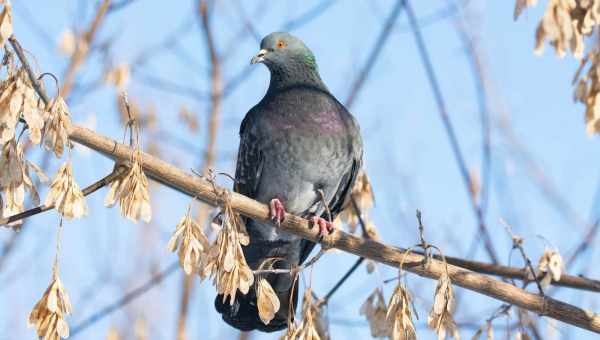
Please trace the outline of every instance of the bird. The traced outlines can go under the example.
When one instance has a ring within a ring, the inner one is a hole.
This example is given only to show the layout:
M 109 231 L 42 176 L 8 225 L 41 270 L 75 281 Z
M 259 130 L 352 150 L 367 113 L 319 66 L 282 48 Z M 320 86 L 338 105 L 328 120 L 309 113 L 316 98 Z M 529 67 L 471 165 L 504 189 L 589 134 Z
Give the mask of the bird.
M 271 221 L 266 222 L 249 219 L 244 220 L 251 242 L 242 249 L 247 262 L 251 269 L 256 270 L 266 259 L 275 259 L 275 269 L 290 269 L 302 264 L 316 244 L 274 227 L 283 221 L 286 212 L 308 219 L 312 227 L 318 227 L 320 235 L 324 236 L 334 231 L 332 222 L 348 201 L 353 185 L 362 166 L 363 146 L 359 125 L 354 117 L 331 93 L 321 78 L 314 54 L 300 39 L 286 32 L 274 32 L 263 38 L 260 44 L 260 51 L 251 60 L 251 64 L 264 64 L 270 72 L 270 82 L 264 97 L 248 111 L 240 126 L 240 138 L 235 175 L 234 191 L 269 205 Z M 269 324 L 264 324 L 259 317 L 254 286 L 246 295 L 237 294 L 234 302 L 223 301 L 222 295 L 217 295 L 214 306 L 226 323 L 242 331 L 256 330 L 270 332 L 285 329 L 294 314 L 298 298 L 298 290 L 290 274 L 267 274 L 266 279 L 272 287 L 280 300 L 280 308 Z

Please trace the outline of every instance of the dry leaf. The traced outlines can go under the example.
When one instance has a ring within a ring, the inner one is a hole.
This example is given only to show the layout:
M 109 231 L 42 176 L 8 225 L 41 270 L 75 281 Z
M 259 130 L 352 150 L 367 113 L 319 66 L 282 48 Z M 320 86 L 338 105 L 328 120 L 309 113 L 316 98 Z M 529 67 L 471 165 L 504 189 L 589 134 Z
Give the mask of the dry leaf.
M 222 209 L 221 218 L 221 228 L 214 243 L 210 247 L 207 263 L 204 269 L 204 275 L 212 278 L 218 293 L 223 295 L 223 303 L 229 298 L 229 302 L 232 306 L 238 289 L 243 294 L 247 294 L 254 281 L 254 276 L 252 271 L 246 262 L 241 246 L 249 244 L 249 238 L 243 221 L 239 214 L 235 213 L 231 207 L 227 196 Z
M 73 175 L 71 162 L 68 160 L 59 169 L 55 178 L 50 187 L 50 191 L 47 196 L 44 203 L 47 206 L 54 206 L 57 211 L 67 219 L 80 218 L 86 215 L 88 210 L 83 193 L 74 179 Z
M 182 106 L 179 111 L 179 119 L 193 132 L 197 131 L 199 127 L 198 118 L 196 114 L 189 110 L 186 106 Z
M 38 336 L 43 340 L 58 340 L 61 338 L 65 339 L 69 337 L 69 328 L 63 316 L 71 314 L 71 306 L 69 298 L 64 288 L 56 270 L 54 270 L 52 280 L 42 297 L 33 308 L 28 318 L 28 327 L 35 326 Z
M 514 20 L 517 20 L 520 15 L 525 8 L 534 6 L 537 4 L 537 0 L 516 0 L 514 12 Z
M 3 10 L 0 14 L 0 47 L 4 46 L 9 37 L 13 34 L 13 28 L 12 9 L 10 1 L 5 1 Z
M 44 145 L 47 150 L 53 150 L 53 151 L 57 157 L 61 157 L 65 146 L 70 147 L 68 136 L 71 126 L 69 110 L 67 105 L 62 97 L 59 96 L 53 100 L 50 111 L 44 113 L 44 122 L 45 120 L 43 137 Z
M 546 248 L 543 254 L 538 263 L 538 269 L 543 275 L 540 281 L 543 288 L 547 287 L 552 281 L 559 281 L 561 277 L 564 267 L 562 258 L 558 250 Z
M 391 337 L 391 329 L 390 324 L 387 319 L 387 310 L 383 294 L 379 288 L 376 288 L 372 294 L 367 299 L 362 305 L 360 309 L 360 314 L 365 315 L 368 321 L 372 338 L 378 338 Z
M 108 84 L 115 86 L 119 91 L 124 91 L 126 88 L 130 80 L 130 70 L 129 65 L 125 64 L 120 64 L 110 70 L 105 74 L 104 81 Z
M 365 172 L 361 170 L 358 175 L 352 191 L 352 196 L 357 204 L 357 205 L 363 216 L 363 220 L 368 224 L 368 211 L 373 207 L 374 201 L 374 197 L 369 179 Z M 350 200 L 344 204 L 344 208 L 335 220 L 336 227 L 340 227 L 343 222 L 348 226 L 350 232 L 354 233 L 359 223 L 359 219 L 353 206 Z
M 12 140 L 3 145 L 0 157 L 0 190 L 4 193 L 5 197 L 4 204 L 2 210 L 2 217 L 8 217 L 24 211 L 24 203 L 25 191 L 29 192 L 32 204 L 39 205 L 39 195 L 30 176 L 30 169 L 33 169 L 43 183 L 47 178 L 41 169 L 31 162 L 27 161 L 24 157 L 22 144 L 17 144 L 13 138 Z M 21 225 L 21 220 L 9 224 L 10 227 L 17 227 Z
M 600 132 L 600 46 L 596 46 L 581 62 L 581 64 L 576 73 L 574 79 L 574 100 L 583 103 L 586 108 L 584 119 L 586 123 L 586 130 L 589 135 Z M 586 71 L 583 72 L 586 66 L 588 66 Z
M 280 307 L 280 302 L 275 292 L 271 286 L 265 278 L 259 278 L 256 291 L 257 293 L 257 305 L 259 312 L 259 316 L 262 322 L 267 326 L 273 318 Z
M 134 329 L 135 340 L 147 340 L 149 339 L 148 332 L 148 328 L 147 323 L 145 319 L 140 317 L 135 320 Z
M 430 328 L 436 331 L 439 340 L 442 340 L 449 336 L 455 339 L 459 340 L 460 337 L 457 326 L 452 317 L 452 313 L 454 306 L 454 294 L 450 278 L 445 270 L 437 281 L 437 284 L 434 297 L 434 303 L 428 317 L 427 323 Z
M 319 332 L 318 324 L 324 322 L 320 321 L 321 317 L 318 306 L 314 302 L 311 289 L 307 288 L 304 293 L 302 308 L 302 320 L 294 332 L 295 338 L 292 339 L 303 340 L 325 340 L 321 331 Z
M 148 180 L 140 165 L 141 159 L 141 155 L 139 150 L 135 152 L 133 162 L 129 172 L 123 177 L 118 178 L 112 182 L 104 202 L 106 207 L 112 207 L 118 200 L 120 207 L 120 211 L 123 216 L 137 223 L 140 218 L 148 224 L 151 220 L 152 214 L 148 189 Z
M 39 144 L 43 127 L 42 110 L 39 106 L 39 101 L 36 94 L 24 69 L 21 68 L 16 71 L 9 69 L 7 78 L 0 83 L 0 116 L 0 143 L 5 143 L 14 138 L 16 126 L 22 114 L 27 125 L 30 140 L 35 144 Z
M 169 240 L 167 248 L 172 252 L 178 249 L 178 254 L 180 263 L 187 275 L 194 273 L 202 274 L 209 246 L 208 241 L 200 226 L 193 218 L 191 212 L 191 204 L 190 204 L 185 215 L 176 226 L 176 229 Z
M 68 30 L 63 31 L 59 39 L 58 50 L 64 55 L 69 57 L 73 55 L 76 49 L 77 39 L 75 33 L 70 29 L 66 29 Z
M 484 331 L 486 332 L 486 340 L 493 340 L 494 338 L 493 328 L 492 323 L 491 321 L 486 321 L 485 325 L 484 325 L 478 329 L 471 339 L 472 340 L 479 340 Z
M 106 338 L 106 340 L 121 340 L 121 337 L 118 331 L 115 327 L 111 327 L 108 332 Z
M 554 48 L 559 57 L 564 57 L 569 50 L 572 52 L 575 58 L 579 59 L 583 57 L 584 47 L 584 36 L 590 36 L 593 32 L 594 28 L 600 24 L 600 0 L 588 0 L 584 1 L 568 0 L 549 0 L 545 12 L 540 22 L 536 31 L 536 42 L 535 53 L 539 54 L 543 53 L 544 44 L 547 40 Z M 515 8 L 516 17 L 524 7 L 535 4 L 535 1 L 529 0 L 517 0 Z
M 392 339 L 401 340 L 416 340 L 416 331 L 412 319 L 413 308 L 411 295 L 405 286 L 399 281 L 390 299 L 386 318 L 391 328 L 391 333 Z

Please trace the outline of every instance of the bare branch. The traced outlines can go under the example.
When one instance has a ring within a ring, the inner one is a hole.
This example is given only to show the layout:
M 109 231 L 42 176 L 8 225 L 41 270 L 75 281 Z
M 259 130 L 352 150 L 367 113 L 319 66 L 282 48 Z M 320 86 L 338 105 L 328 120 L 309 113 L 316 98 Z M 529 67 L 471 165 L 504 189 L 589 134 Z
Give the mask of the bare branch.
M 485 248 L 490 258 L 493 263 L 498 263 L 497 255 L 488 230 L 486 226 L 484 216 L 480 206 L 477 202 L 475 196 L 470 194 L 471 180 L 456 134 L 449 116 L 447 110 L 436 75 L 434 71 L 432 63 L 414 13 L 409 1 L 405 0 L 406 11 L 417 43 L 418 49 L 426 71 L 427 77 L 431 86 L 438 109 L 439 114 L 447 133 L 451 147 L 464 183 L 474 213 L 477 219 L 480 231 L 484 239 Z
M 91 44 L 104 17 L 108 10 L 112 0 L 104 0 L 99 7 L 97 12 L 88 30 L 83 35 L 83 40 L 88 48 L 78 48 L 72 56 L 64 76 L 64 83 L 59 93 L 65 98 L 67 98 L 73 86 L 78 69 L 83 63 L 88 54 Z

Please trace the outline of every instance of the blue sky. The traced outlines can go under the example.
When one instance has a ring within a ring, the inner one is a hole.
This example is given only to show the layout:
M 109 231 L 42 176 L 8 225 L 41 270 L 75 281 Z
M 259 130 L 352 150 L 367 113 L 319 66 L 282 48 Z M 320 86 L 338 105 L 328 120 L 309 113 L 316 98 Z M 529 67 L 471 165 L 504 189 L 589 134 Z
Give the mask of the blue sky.
M 499 218 L 507 220 L 524 239 L 528 254 L 536 262 L 547 244 L 558 248 L 565 257 L 579 243 L 594 212 L 592 207 L 600 173 L 599 139 L 585 135 L 582 106 L 572 101 L 571 79 L 578 64 L 571 56 L 559 60 L 549 47 L 541 58 L 533 54 L 535 28 L 546 3 L 525 12 L 517 22 L 512 21 L 513 1 L 470 1 L 462 13 L 469 17 L 468 30 L 478 41 L 490 87 L 488 98 L 492 123 L 492 185 L 487 223 L 502 263 L 508 263 L 512 242 Z M 477 229 L 466 192 L 439 116 L 406 16 L 403 12 L 351 111 L 360 122 L 365 142 L 365 166 L 373 183 L 377 204 L 370 213 L 386 243 L 405 247 L 418 243 L 414 209 L 423 210 L 427 239 L 450 255 L 465 257 Z M 201 162 L 209 107 L 207 100 L 160 91 L 148 85 L 147 74 L 206 92 L 210 89 L 207 72 L 209 65 L 193 2 L 181 0 L 165 6 L 165 2 L 141 0 L 110 16 L 99 33 L 100 41 L 113 41 L 108 58 L 114 63 L 132 63 L 147 47 L 154 46 L 180 26 L 188 28 L 177 36 L 177 55 L 163 49 L 136 72 L 128 88 L 129 97 L 157 110 L 159 127 L 196 148 L 191 150 L 151 132 L 143 137 L 145 143 L 161 142 L 162 157 L 184 168 L 197 168 Z M 73 300 L 74 314 L 68 320 L 73 327 L 94 312 L 147 280 L 151 274 L 169 265 L 176 257 L 165 250 L 169 234 L 185 211 L 189 198 L 156 185 L 153 189 L 154 220 L 149 225 L 126 222 L 115 209 L 103 208 L 104 189 L 88 198 L 90 213 L 86 219 L 66 223 L 62 242 L 61 277 Z M 334 94 L 343 101 L 375 42 L 393 1 L 333 1 L 320 16 L 293 31 L 315 52 L 322 77 Z M 11 308 L 0 308 L 0 339 L 32 338 L 35 333 L 24 325 L 27 314 L 49 282 L 58 216 L 52 212 L 31 218 L 18 241 L 18 247 L 0 271 L 0 303 Z M 447 106 L 469 169 L 478 169 L 481 161 L 481 134 L 475 84 L 453 16 L 433 21 L 422 28 Z M 55 49 L 61 32 L 70 27 L 82 29 L 90 21 L 95 1 L 14 1 L 15 35 L 34 57 L 38 70 L 62 76 L 68 60 Z M 111 326 L 130 331 L 135 317 L 147 319 L 152 339 L 174 338 L 181 279 L 179 272 L 127 307 L 102 320 L 78 336 L 83 339 L 103 339 Z M 368 275 L 362 267 L 333 298 L 328 309 L 333 339 L 368 338 L 368 326 L 357 310 L 380 280 L 395 276 L 395 269 L 380 267 L 377 274 Z M 218 139 L 218 170 L 232 173 L 238 140 L 237 131 L 244 113 L 262 97 L 268 84 L 268 70 L 259 64 L 250 75 L 224 102 Z M 247 34 L 239 34 L 242 25 L 234 1 L 218 1 L 212 20 L 218 50 L 229 56 L 223 66 L 225 81 L 248 67 L 249 60 L 258 49 L 258 42 Z M 92 125 L 98 132 L 119 140 L 123 134 L 116 110 L 116 91 L 102 85 L 84 97 L 75 94 L 70 104 L 74 122 Z M 206 281 L 193 293 L 189 322 L 190 339 L 223 339 L 237 333 L 222 323 L 212 306 L 214 288 Z M 259 2 L 240 2 L 261 36 L 280 29 L 289 21 L 321 1 L 271 1 L 258 12 Z M 335 253 L 326 255 L 313 270 L 312 286 L 317 294 L 324 294 L 353 263 L 353 256 Z M 458 288 L 461 299 L 456 315 L 457 321 L 483 322 L 501 303 Z M 75 176 L 82 187 L 107 174 L 113 166 L 109 159 L 76 149 L 74 161 Z M 430 281 L 409 274 L 408 283 L 414 293 L 419 316 L 424 320 L 430 307 L 434 286 Z M 559 338 L 592 339 L 591 333 L 542 319 L 538 324 L 544 332 L 549 329 Z M 559 289 L 556 296 L 575 305 L 599 311 L 595 294 Z M 569 208 L 556 209 L 522 156 L 523 149 L 548 183 Z M 77 81 L 91 85 L 102 72 L 102 59 L 96 54 L 86 64 Z M 182 104 L 198 114 L 200 131 L 191 134 L 176 118 Z M 413 1 L 418 17 L 427 17 L 448 6 L 448 1 Z M 591 249 L 567 272 L 574 274 L 584 271 L 597 278 L 600 270 L 586 266 L 599 254 Z M 508 139 L 499 122 L 508 117 L 515 138 Z M 434 338 L 431 331 L 419 326 L 419 339 Z M 488 261 L 481 245 L 473 258 Z M 52 176 L 61 162 L 53 160 L 49 172 Z M 270 339 L 275 337 L 254 333 L 253 339 Z M 10 231 L 0 232 L 0 241 L 8 240 Z M 475 330 L 463 329 L 462 336 L 468 339 Z M 521 265 L 520 257 L 513 253 L 512 264 Z M 386 299 L 394 286 L 385 284 Z M 35 21 L 43 34 L 29 23 Z

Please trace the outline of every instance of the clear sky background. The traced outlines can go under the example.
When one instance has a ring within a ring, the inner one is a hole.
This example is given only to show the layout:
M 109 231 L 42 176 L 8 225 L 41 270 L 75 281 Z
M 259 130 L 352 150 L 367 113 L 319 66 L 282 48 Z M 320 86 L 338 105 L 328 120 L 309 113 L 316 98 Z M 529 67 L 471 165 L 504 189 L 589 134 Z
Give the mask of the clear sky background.
M 560 60 L 549 47 L 541 58 L 533 54 L 535 28 L 547 1 L 528 11 L 515 23 L 512 18 L 514 1 L 470 1 L 457 12 L 448 12 L 449 1 L 413 1 L 441 88 L 468 167 L 477 173 L 481 162 L 481 129 L 475 79 L 455 22 L 463 17 L 469 34 L 477 40 L 489 85 L 488 104 L 492 128 L 492 159 L 490 197 L 487 222 L 502 263 L 508 264 L 512 241 L 499 219 L 504 218 L 525 241 L 525 248 L 535 263 L 546 246 L 557 247 L 566 258 L 583 238 L 590 222 L 598 217 L 600 202 L 595 199 L 600 173 L 600 140 L 586 135 L 583 118 L 584 106 L 573 103 L 571 81 L 579 62 L 569 56 Z M 441 248 L 445 254 L 489 261 L 481 245 L 474 254 L 469 252 L 477 227 L 461 177 L 441 121 L 404 11 L 351 110 L 360 122 L 365 142 L 365 166 L 373 183 L 377 204 L 370 213 L 386 243 L 405 247 L 418 243 L 415 208 L 423 211 L 427 240 Z M 131 64 L 148 48 L 158 45 L 179 28 L 174 49 L 160 48 L 145 65 L 136 67 L 128 91 L 130 98 L 156 110 L 158 122 L 142 136 L 146 146 L 159 142 L 161 157 L 181 167 L 199 169 L 204 150 L 209 103 L 206 98 L 156 89 L 150 78 L 166 79 L 206 94 L 210 89 L 207 55 L 194 1 L 138 0 L 127 8 L 110 15 L 99 33 L 97 42 L 111 42 L 106 59 L 96 52 L 85 64 L 70 102 L 73 120 L 114 139 L 122 138 L 123 128 L 116 113 L 117 91 L 108 85 L 93 86 L 103 72 L 105 61 Z M 121 218 L 117 209 L 103 208 L 104 189 L 88 198 L 89 217 L 64 223 L 60 274 L 73 302 L 74 313 L 67 321 L 73 327 L 177 259 L 165 249 L 167 241 L 190 199 L 169 189 L 152 186 L 154 217 L 151 224 L 133 224 Z M 292 31 L 315 52 L 323 80 L 340 100 L 345 100 L 395 2 L 390 0 L 364 1 L 330 1 L 239 1 L 261 37 L 285 27 L 286 23 L 319 4 L 325 4 L 320 15 Z M 34 339 L 34 330 L 25 328 L 27 315 L 50 281 L 58 214 L 51 212 L 31 218 L 18 238 L 16 250 L 7 258 L 0 272 L 0 339 Z M 34 59 L 37 70 L 62 76 L 69 59 L 56 51 L 59 37 L 67 29 L 87 28 L 96 7 L 96 1 L 13 1 L 15 34 Z M 146 319 L 151 339 L 174 339 L 182 276 L 180 271 L 137 300 L 77 335 L 76 339 L 104 339 L 110 326 L 129 333 L 136 318 Z M 382 266 L 370 276 L 362 266 L 331 300 L 328 311 L 332 339 L 369 338 L 368 324 L 357 311 L 372 290 L 397 272 Z M 240 121 L 248 109 L 261 99 L 270 77 L 265 67 L 260 65 L 224 100 L 218 136 L 217 170 L 233 173 Z M 223 66 L 225 82 L 249 67 L 249 60 L 258 50 L 258 41 L 244 31 L 236 1 L 215 1 L 212 23 L 218 50 L 228 56 Z M 238 332 L 224 324 L 213 308 L 214 290 L 210 282 L 196 283 L 188 323 L 189 339 L 230 339 Z M 326 254 L 312 272 L 312 287 L 317 294 L 325 294 L 354 262 L 354 257 L 341 253 Z M 459 303 L 455 317 L 456 321 L 482 324 L 501 303 L 458 288 Z M 84 187 L 110 172 L 112 161 L 79 147 L 74 154 L 75 179 Z M 419 315 L 418 339 L 434 339 L 434 334 L 423 326 L 432 301 L 434 283 L 411 274 L 407 277 Z M 593 339 L 593 334 L 542 318 L 537 324 L 549 339 Z M 599 312 L 598 294 L 562 289 L 555 291 L 557 298 Z M 568 272 L 600 276 L 594 260 L 599 256 L 596 241 Z M 200 130 L 193 134 L 176 117 L 183 104 L 198 115 Z M 53 176 L 62 161 L 52 160 L 48 173 Z M 460 335 L 469 339 L 476 329 L 464 327 Z M 275 339 L 278 335 L 252 334 L 252 339 Z M 0 243 L 9 239 L 11 230 L 0 230 Z M 521 258 L 513 252 L 511 264 L 522 266 Z M 501 128 L 502 118 L 509 122 L 509 128 Z M 393 284 L 384 287 L 388 299 Z M 498 326 L 506 326 L 504 319 L 496 321 Z M 41 160 L 39 151 L 30 158 Z

